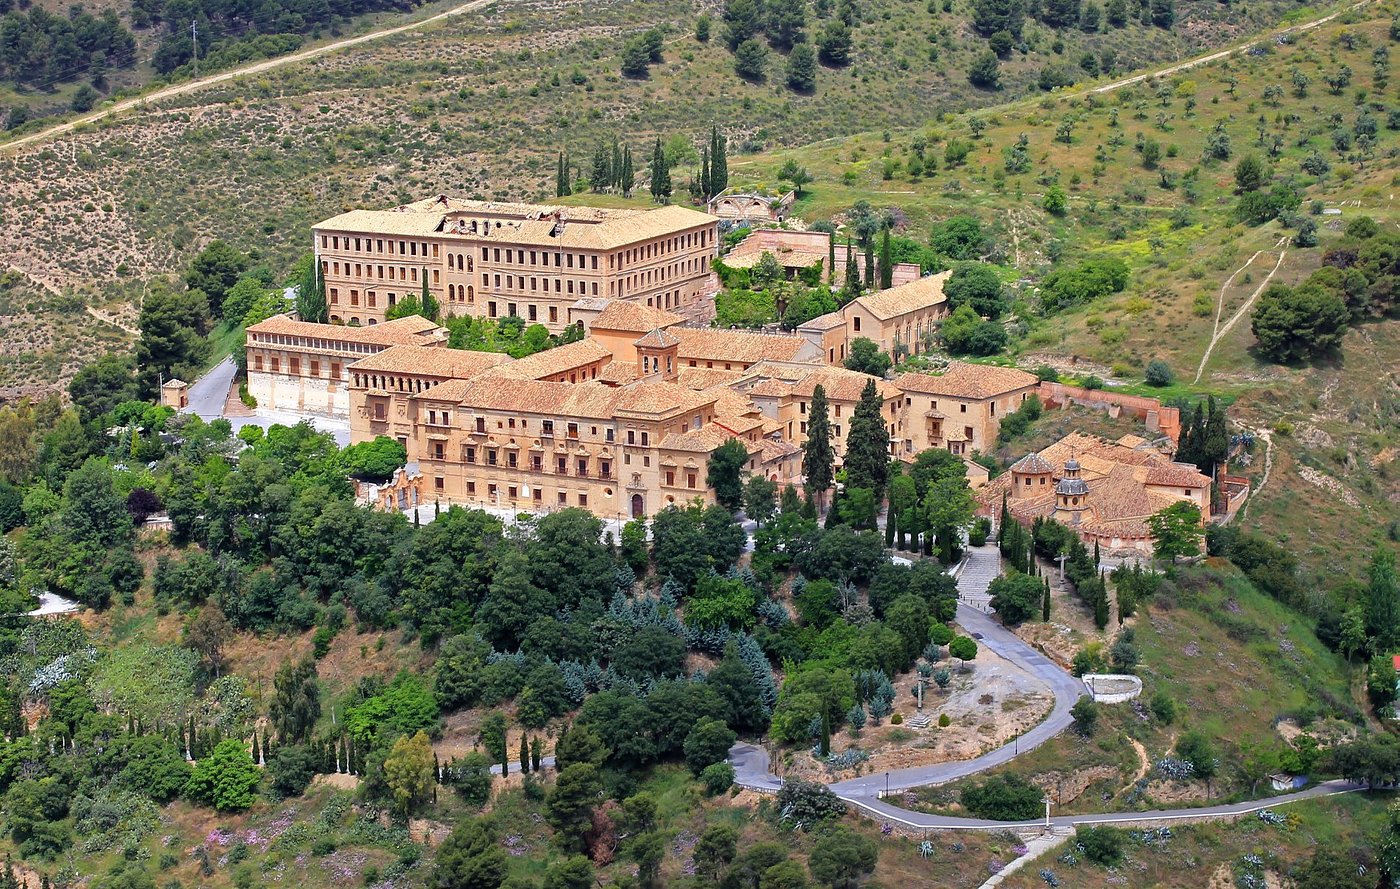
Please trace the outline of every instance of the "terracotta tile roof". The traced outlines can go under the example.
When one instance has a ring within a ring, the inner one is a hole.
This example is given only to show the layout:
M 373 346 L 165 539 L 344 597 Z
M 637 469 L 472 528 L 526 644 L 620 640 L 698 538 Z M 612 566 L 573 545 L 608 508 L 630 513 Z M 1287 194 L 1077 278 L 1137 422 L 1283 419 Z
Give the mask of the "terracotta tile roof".
M 866 294 L 854 300 L 852 304 L 858 304 L 881 320 L 886 320 L 946 302 L 944 286 L 951 272 L 946 271 L 881 291 Z
M 673 383 L 652 380 L 639 382 L 614 390 L 620 395 L 615 409 L 620 412 L 654 415 L 668 415 L 695 410 L 714 403 L 715 395 L 708 393 L 701 393 Z
M 761 459 L 765 463 L 790 457 L 800 452 L 802 450 L 794 444 L 784 439 L 765 438 L 759 441 L 762 455 Z
M 819 330 L 823 331 L 845 326 L 846 320 L 840 311 L 837 311 L 818 316 L 798 326 L 798 330 Z
M 289 314 L 279 314 L 248 327 L 247 333 L 312 337 L 341 342 L 375 344 L 388 346 L 402 344 L 426 344 L 432 342 L 443 329 L 428 319 L 415 315 L 364 327 L 309 322 L 292 319 Z
M 736 370 L 726 370 L 719 368 L 707 368 L 682 366 L 678 372 L 678 382 L 686 387 L 697 390 L 703 390 L 721 386 L 728 386 L 745 376 L 745 372 Z
M 745 331 L 704 328 L 676 328 L 669 331 L 682 338 L 678 353 L 682 360 L 726 361 L 746 365 L 767 359 L 786 361 L 800 360 L 805 356 L 820 357 L 819 351 L 805 337 L 787 334 L 768 334 Z
M 650 210 L 629 210 L 473 201 L 438 196 L 387 210 L 354 209 L 314 225 L 315 230 L 358 232 L 412 236 L 441 235 L 488 242 L 525 243 L 557 248 L 605 250 L 717 223 L 718 218 L 674 204 Z M 486 230 L 470 231 L 471 223 L 488 222 Z
M 611 361 L 612 353 L 596 340 L 584 339 L 576 342 L 552 348 L 500 366 L 491 372 L 491 376 L 521 379 L 541 379 L 591 365 L 599 361 Z
M 665 435 L 659 446 L 664 450 L 675 450 L 696 453 L 709 453 L 721 446 L 731 439 L 739 440 L 746 448 L 750 454 L 758 453 L 761 449 L 758 443 L 741 440 L 732 432 L 714 424 L 706 424 L 699 429 Z
M 612 362 L 600 369 L 596 379 L 601 382 L 620 384 L 631 383 L 639 378 L 639 373 L 635 364 L 628 363 Z
M 634 345 L 641 348 L 667 348 L 678 345 L 681 341 L 679 337 L 659 328 L 655 328 L 635 341 Z
M 828 257 L 825 252 L 795 250 L 763 250 L 739 255 L 732 254 L 722 258 L 723 263 L 727 266 L 735 269 L 750 268 L 756 265 L 764 253 L 772 254 L 780 265 L 787 268 L 808 268 L 825 262 Z
M 942 375 L 907 373 L 901 375 L 893 382 L 900 390 L 926 394 L 975 399 L 992 398 L 1037 385 L 1039 381 L 1036 376 L 1013 368 L 952 362 Z
M 349 370 L 367 372 L 387 372 L 447 378 L 468 379 L 491 368 L 511 362 L 511 358 L 506 354 L 412 345 L 395 345 L 377 354 L 365 357 L 349 365 Z
M 1009 471 L 1027 474 L 1035 474 L 1053 472 L 1054 468 L 1047 460 L 1037 453 L 1030 453 L 1013 464 Z
M 809 398 L 813 396 L 816 385 L 821 385 L 829 399 L 844 401 L 859 401 L 868 382 L 875 379 L 878 392 L 887 399 L 899 396 L 899 389 L 883 380 L 879 380 L 864 373 L 836 367 L 822 367 L 813 370 L 791 385 L 792 394 L 800 397 Z
M 780 398 L 791 394 L 792 388 L 791 384 L 774 379 L 766 379 L 747 390 L 751 396 L 768 397 L 776 397 Z
M 666 328 L 685 320 L 682 316 L 637 302 L 626 300 L 610 300 L 589 327 L 627 332 L 643 333 L 658 328 Z

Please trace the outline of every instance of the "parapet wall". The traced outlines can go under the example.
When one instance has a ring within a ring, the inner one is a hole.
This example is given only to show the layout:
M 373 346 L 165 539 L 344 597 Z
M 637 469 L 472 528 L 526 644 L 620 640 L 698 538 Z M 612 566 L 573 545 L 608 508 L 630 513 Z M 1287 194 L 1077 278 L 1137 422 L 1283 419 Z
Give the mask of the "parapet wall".
M 1039 389 L 1039 396 L 1046 407 L 1061 407 L 1072 403 L 1108 411 L 1114 417 L 1125 411 L 1142 420 L 1148 429 L 1168 437 L 1174 445 L 1178 443 L 1181 430 L 1180 410 L 1174 407 L 1163 406 L 1158 399 L 1118 393 L 1103 389 L 1087 389 L 1049 381 L 1041 381 Z

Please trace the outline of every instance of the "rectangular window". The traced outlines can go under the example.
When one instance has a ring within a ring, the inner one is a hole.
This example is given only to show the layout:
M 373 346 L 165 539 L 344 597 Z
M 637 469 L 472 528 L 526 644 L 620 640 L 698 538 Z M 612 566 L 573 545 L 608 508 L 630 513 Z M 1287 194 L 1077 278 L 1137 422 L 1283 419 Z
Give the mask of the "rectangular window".
M 696 488 L 697 482 L 697 477 L 695 473 L 687 473 L 687 487 L 692 489 Z
M 476 486 L 474 481 L 468 481 L 466 484 L 466 493 L 470 495 L 475 495 L 476 491 Z
M 588 497 L 586 493 L 578 493 L 578 502 L 580 507 L 587 507 L 588 503 Z
M 556 306 L 549 306 L 549 319 L 550 323 L 557 323 L 558 319 L 558 310 Z M 556 286 L 558 283 L 556 280 Z
M 674 486 L 675 482 L 675 475 L 674 471 L 667 470 L 666 475 L 666 486 Z
M 463 449 L 464 461 L 465 463 L 474 464 L 476 461 L 476 450 L 474 446 L 465 446 Z
M 444 478 L 440 476 L 436 476 L 434 480 L 434 486 L 435 490 L 440 491 L 444 490 Z
M 641 444 L 646 447 L 649 443 L 649 435 L 647 431 L 641 431 Z

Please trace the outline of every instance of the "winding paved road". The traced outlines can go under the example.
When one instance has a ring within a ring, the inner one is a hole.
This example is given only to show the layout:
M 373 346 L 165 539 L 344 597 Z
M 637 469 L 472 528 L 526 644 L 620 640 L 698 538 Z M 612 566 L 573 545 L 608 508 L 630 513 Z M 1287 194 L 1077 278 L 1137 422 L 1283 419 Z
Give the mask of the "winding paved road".
M 947 783 L 1009 762 L 1059 734 L 1074 721 L 1069 711 L 1086 690 L 1081 683 L 984 612 L 959 601 L 957 623 L 982 646 L 1043 681 L 1053 693 L 1056 701 L 1048 718 L 1010 743 L 973 759 L 876 773 L 831 784 L 830 788 L 842 799 L 871 817 L 917 829 L 995 829 L 1047 827 L 1046 818 L 1023 822 L 1005 822 L 929 814 L 906 809 L 881 799 L 884 793 Z M 1363 785 L 1334 780 L 1297 792 L 1259 800 L 1201 808 L 1100 814 L 1051 816 L 1049 827 L 1068 827 L 1100 823 L 1124 824 L 1199 819 L 1243 814 L 1300 800 L 1364 789 Z M 754 744 L 740 743 L 731 748 L 728 760 L 735 769 L 736 785 L 771 794 L 781 787 L 783 780 L 773 775 L 768 751 Z M 959 600 L 985 601 L 987 586 L 999 570 L 999 554 L 995 546 L 971 548 L 958 573 Z

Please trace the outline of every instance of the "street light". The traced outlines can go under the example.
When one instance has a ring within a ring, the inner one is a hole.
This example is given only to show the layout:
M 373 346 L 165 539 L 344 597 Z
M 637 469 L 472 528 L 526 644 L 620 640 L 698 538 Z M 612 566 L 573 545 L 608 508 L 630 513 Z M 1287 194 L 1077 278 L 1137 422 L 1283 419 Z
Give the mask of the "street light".
M 889 781 L 890 773 L 888 770 L 885 774 L 885 792 L 884 796 L 888 798 L 889 792 Z

